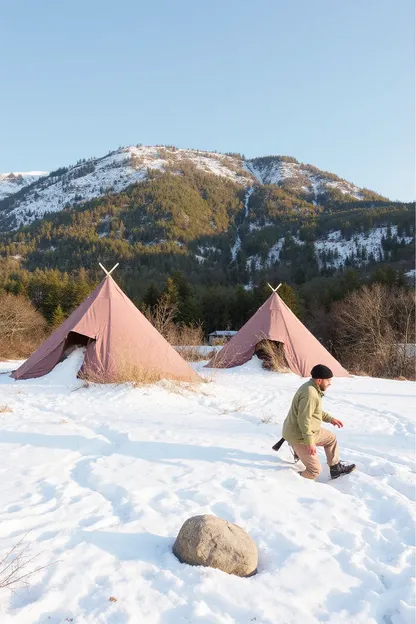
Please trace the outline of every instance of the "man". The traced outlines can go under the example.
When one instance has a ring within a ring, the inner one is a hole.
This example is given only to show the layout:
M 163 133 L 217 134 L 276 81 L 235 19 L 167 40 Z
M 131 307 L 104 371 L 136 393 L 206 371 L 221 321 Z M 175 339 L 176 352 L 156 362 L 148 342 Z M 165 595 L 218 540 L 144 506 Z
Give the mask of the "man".
M 322 397 L 325 391 L 331 384 L 333 373 L 328 367 L 318 364 L 311 370 L 311 379 L 300 387 L 294 397 L 288 414 L 283 425 L 282 436 L 292 447 L 296 456 L 300 459 L 305 466 L 305 470 L 300 473 L 302 477 L 313 480 L 317 478 L 321 471 L 321 465 L 317 455 L 317 445 L 324 448 L 332 479 L 351 472 L 355 469 L 355 464 L 348 465 L 339 461 L 336 436 L 328 430 L 321 428 L 322 421 L 329 423 L 339 428 L 343 428 L 343 423 L 339 420 L 332 417 L 327 413 L 322 411 Z

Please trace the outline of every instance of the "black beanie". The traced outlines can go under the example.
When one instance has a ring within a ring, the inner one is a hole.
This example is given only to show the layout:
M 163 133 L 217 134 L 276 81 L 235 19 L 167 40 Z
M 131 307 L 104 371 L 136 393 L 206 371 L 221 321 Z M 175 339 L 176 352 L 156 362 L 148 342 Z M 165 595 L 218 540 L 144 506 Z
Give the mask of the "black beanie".
M 324 365 L 320 364 L 318 364 L 313 367 L 311 371 L 311 377 L 314 379 L 329 379 L 333 377 L 333 373 L 332 373 L 331 369 Z

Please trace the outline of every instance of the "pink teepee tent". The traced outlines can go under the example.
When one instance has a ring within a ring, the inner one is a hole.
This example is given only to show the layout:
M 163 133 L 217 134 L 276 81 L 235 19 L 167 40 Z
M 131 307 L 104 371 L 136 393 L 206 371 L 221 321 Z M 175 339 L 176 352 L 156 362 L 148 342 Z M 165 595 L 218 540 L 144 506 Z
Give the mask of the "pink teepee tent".
M 25 379 L 43 376 L 51 371 L 57 363 L 63 359 L 65 351 L 73 345 L 85 345 L 86 349 L 84 360 L 80 373 L 83 377 L 106 382 L 114 381 L 120 378 L 120 370 L 127 379 L 130 373 L 135 376 L 142 374 L 144 378 L 168 378 L 186 381 L 200 381 L 199 376 L 152 325 L 118 286 L 108 273 L 102 282 L 62 324 L 12 375 L 16 379 Z
M 309 331 L 283 301 L 275 291 L 237 333 L 208 363 L 206 367 L 227 368 L 244 364 L 253 356 L 256 344 L 264 339 L 282 342 L 287 362 L 291 370 L 302 377 L 308 377 L 313 366 L 317 364 L 323 364 L 329 367 L 335 376 L 348 376 L 349 374 L 341 365 Z

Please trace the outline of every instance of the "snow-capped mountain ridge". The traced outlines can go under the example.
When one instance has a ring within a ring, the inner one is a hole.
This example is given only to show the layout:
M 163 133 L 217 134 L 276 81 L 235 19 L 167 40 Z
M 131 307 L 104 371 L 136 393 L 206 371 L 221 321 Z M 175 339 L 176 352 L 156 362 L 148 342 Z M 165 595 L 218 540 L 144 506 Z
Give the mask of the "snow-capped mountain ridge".
M 257 179 L 262 184 L 275 184 L 280 185 L 289 190 L 294 190 L 310 195 L 309 200 L 316 204 L 319 204 L 319 198 L 326 193 L 329 187 L 339 190 L 342 195 L 347 195 L 358 200 L 363 200 L 365 196 L 361 189 L 355 185 L 326 172 L 321 171 L 310 165 L 305 165 L 287 157 L 276 156 L 254 159 L 247 162 L 247 168 Z
M 319 203 L 328 190 L 335 187 L 344 195 L 353 199 L 364 199 L 363 190 L 331 174 L 327 174 L 309 165 L 302 165 L 295 160 L 279 156 L 245 160 L 242 156 L 171 147 L 138 145 L 121 148 L 104 156 L 80 161 L 74 166 L 60 168 L 48 175 L 44 172 L 33 172 L 26 174 L 0 174 L 0 208 L 0 230 L 16 229 L 51 212 L 57 212 L 68 206 L 76 205 L 109 193 L 119 193 L 132 184 L 147 180 L 149 170 L 168 171 L 180 174 L 184 166 L 189 165 L 200 171 L 232 181 L 248 189 L 254 185 L 275 184 L 304 196 L 308 201 Z
M 0 200 L 1 200 L 17 192 L 28 185 L 29 185 L 36 181 L 41 177 L 47 176 L 49 172 L 41 171 L 31 171 L 29 172 L 16 172 L 0 173 Z

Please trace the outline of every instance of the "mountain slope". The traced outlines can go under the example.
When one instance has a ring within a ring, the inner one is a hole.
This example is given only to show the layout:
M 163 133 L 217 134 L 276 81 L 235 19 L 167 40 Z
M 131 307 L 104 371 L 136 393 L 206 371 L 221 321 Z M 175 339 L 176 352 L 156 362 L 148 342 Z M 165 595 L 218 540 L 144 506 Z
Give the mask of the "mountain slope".
M 370 199 L 378 200 L 385 199 L 377 194 L 366 189 L 361 189 L 355 185 L 331 173 L 322 171 L 311 165 L 300 163 L 294 158 L 281 156 L 267 156 L 247 161 L 247 168 L 257 179 L 262 184 L 277 185 L 288 191 L 296 193 L 314 204 L 325 204 L 330 198 L 363 200 Z
M 48 175 L 48 172 L 38 171 L 34 171 L 30 172 L 13 172 L 0 174 L 0 201 L 16 193 L 25 187 L 35 182 L 40 178 Z
M 22 270 L 57 269 L 63 273 L 87 269 L 94 279 L 99 262 L 120 264 L 119 274 L 129 283 L 130 293 L 139 299 L 151 283 L 161 286 L 172 271 L 179 270 L 195 285 L 232 286 L 239 283 L 250 287 L 262 280 L 300 284 L 355 266 L 368 274 L 380 263 L 389 263 L 404 272 L 414 268 L 414 204 L 392 203 L 365 189 L 361 189 L 335 176 L 289 158 L 277 156 L 248 160 L 237 154 L 226 155 L 173 148 L 140 146 L 121 149 L 100 159 L 81 161 L 73 167 L 62 168 L 36 181 L 0 202 L 0 223 L 5 230 L 27 222 L 26 228 L 0 232 L 0 257 L 12 263 L 6 271 L 3 282 L 15 292 L 19 287 L 14 276 L 16 262 Z
M 119 193 L 132 184 L 145 181 L 151 171 L 168 172 L 182 174 L 190 167 L 249 188 L 254 185 L 276 185 L 300 199 L 316 205 L 324 205 L 331 200 L 341 201 L 362 199 L 383 200 L 381 196 L 356 186 L 332 174 L 321 171 L 310 165 L 299 164 L 294 158 L 275 156 L 246 160 L 243 156 L 236 154 L 227 155 L 191 149 L 180 149 L 173 147 L 139 146 L 121 148 L 102 157 L 79 161 L 76 165 L 62 168 L 36 179 L 22 178 L 8 185 L 3 192 L 3 199 L 0 203 L 0 231 L 12 230 L 28 224 L 50 212 L 57 212 L 69 206 L 79 205 L 86 201 L 113 193 Z
M 76 205 L 91 199 L 103 196 L 110 193 L 119 193 L 130 185 L 147 179 L 150 171 L 169 171 L 180 174 L 187 166 L 191 165 L 199 170 L 234 181 L 244 186 L 253 184 L 254 178 L 243 166 L 241 159 L 220 154 L 168 147 L 129 146 L 110 153 L 101 158 L 80 161 L 74 166 L 60 168 L 22 191 L 17 195 L 11 196 L 0 202 L 0 230 L 15 229 L 27 224 L 49 212 L 57 212 L 70 205 Z

